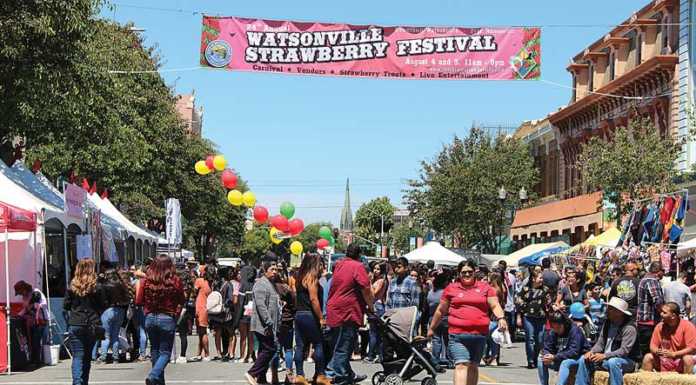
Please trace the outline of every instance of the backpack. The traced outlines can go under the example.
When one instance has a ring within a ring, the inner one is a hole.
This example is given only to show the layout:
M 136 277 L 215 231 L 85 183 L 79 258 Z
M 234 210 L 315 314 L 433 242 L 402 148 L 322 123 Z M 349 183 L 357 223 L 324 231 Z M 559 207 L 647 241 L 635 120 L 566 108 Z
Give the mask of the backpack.
M 224 309 L 223 298 L 219 291 L 213 291 L 208 295 L 206 302 L 206 308 L 208 315 L 217 315 L 223 312 Z

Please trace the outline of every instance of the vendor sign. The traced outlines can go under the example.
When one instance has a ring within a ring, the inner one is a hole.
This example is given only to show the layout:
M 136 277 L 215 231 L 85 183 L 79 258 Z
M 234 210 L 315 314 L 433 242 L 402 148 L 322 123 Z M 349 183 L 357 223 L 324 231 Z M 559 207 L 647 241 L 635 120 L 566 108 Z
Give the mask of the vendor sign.
M 535 80 L 541 75 L 540 28 L 514 27 L 491 28 L 435 27 L 399 27 L 362 26 L 343 24 L 311 23 L 226 17 L 204 16 L 200 52 L 200 65 L 231 70 L 305 75 L 414 79 Z

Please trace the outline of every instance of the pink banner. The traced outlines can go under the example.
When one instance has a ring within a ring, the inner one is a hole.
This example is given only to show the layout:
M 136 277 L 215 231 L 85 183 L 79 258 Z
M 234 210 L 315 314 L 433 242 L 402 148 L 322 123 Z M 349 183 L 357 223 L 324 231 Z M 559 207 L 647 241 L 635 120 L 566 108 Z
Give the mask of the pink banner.
M 84 216 L 83 211 L 83 204 L 86 197 L 86 193 L 83 188 L 71 183 L 65 184 L 64 195 L 64 201 L 65 211 L 68 216 L 76 218 L 83 219 Z
M 359 26 L 343 24 L 309 23 L 226 17 L 204 16 L 200 54 L 201 65 L 232 70 L 307 75 L 415 79 L 531 80 L 539 79 L 541 71 L 540 28 L 515 27 L 495 28 L 393 27 Z

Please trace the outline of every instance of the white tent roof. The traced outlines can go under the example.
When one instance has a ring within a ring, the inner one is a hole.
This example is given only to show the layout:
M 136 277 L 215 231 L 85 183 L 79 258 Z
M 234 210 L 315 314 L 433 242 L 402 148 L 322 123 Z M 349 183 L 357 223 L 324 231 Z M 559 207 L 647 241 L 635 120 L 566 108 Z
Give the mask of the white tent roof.
M 518 266 L 519 261 L 523 258 L 545 250 L 554 248 L 563 247 L 569 247 L 565 242 L 559 241 L 560 242 L 542 243 L 532 244 L 525 247 L 510 254 L 504 258 L 508 266 Z
M 682 256 L 687 254 L 695 249 L 696 249 L 696 238 L 694 238 L 687 241 L 679 243 L 677 247 L 677 256 L 681 257 Z
M 117 227 L 123 229 L 136 239 L 147 240 L 154 241 L 156 237 L 148 233 L 133 223 L 119 211 L 111 203 L 108 199 L 103 199 L 95 193 L 89 194 L 88 198 L 92 205 L 101 210 L 103 220 L 113 227 Z
M 419 262 L 424 263 L 431 260 L 435 262 L 436 265 L 448 265 L 453 266 L 458 264 L 465 259 L 458 254 L 442 246 L 439 242 L 433 241 L 427 243 L 422 247 L 417 249 L 403 256 L 411 262 Z

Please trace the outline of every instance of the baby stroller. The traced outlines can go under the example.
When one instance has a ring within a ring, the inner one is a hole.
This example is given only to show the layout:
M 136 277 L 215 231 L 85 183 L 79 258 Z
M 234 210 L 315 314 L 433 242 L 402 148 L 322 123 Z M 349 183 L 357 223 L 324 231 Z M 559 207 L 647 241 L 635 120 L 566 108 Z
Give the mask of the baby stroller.
M 421 385 L 437 385 L 437 371 L 432 363 L 431 356 L 425 349 L 427 342 L 427 338 L 412 338 L 417 316 L 417 307 L 388 310 L 377 322 L 377 330 L 382 339 L 383 349 L 382 371 L 376 372 L 372 378 L 372 385 L 402 385 L 424 370 L 430 375 L 421 381 Z

